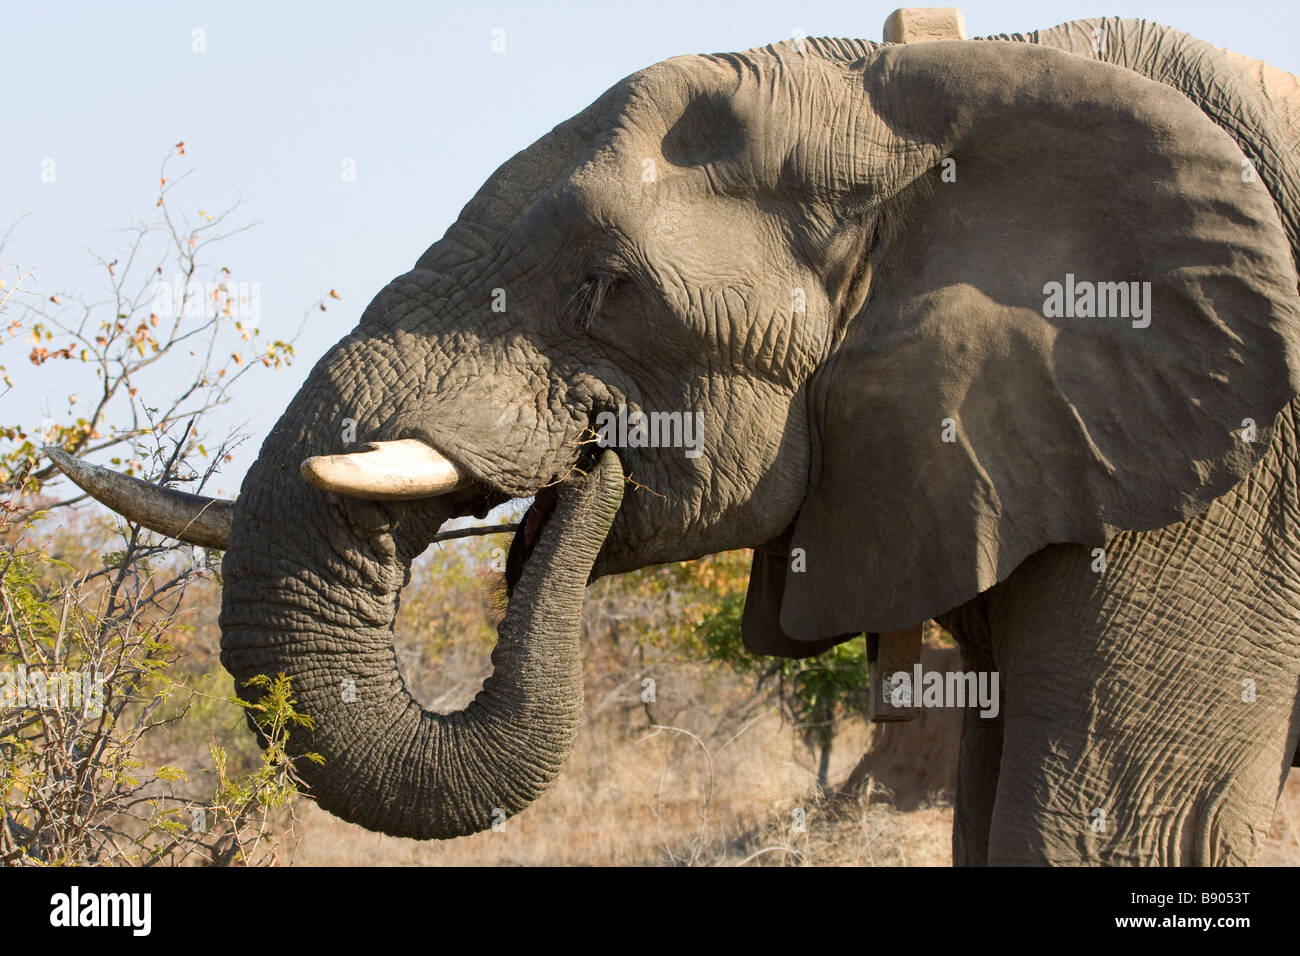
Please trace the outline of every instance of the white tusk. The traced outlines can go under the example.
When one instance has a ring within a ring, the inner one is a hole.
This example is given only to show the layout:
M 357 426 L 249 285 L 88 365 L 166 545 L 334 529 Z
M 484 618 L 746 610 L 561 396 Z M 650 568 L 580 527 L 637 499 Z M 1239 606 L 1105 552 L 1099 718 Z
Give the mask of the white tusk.
M 127 519 L 159 533 L 193 544 L 223 550 L 227 548 L 233 514 L 234 501 L 204 497 L 161 487 L 88 463 L 58 448 L 47 447 L 42 450 L 74 484 Z
M 451 462 L 424 442 L 413 439 L 369 443 L 356 453 L 310 457 L 301 463 L 300 471 L 305 480 L 317 488 L 353 497 L 375 500 L 395 500 L 424 498 L 442 495 L 469 485 L 472 481 Z

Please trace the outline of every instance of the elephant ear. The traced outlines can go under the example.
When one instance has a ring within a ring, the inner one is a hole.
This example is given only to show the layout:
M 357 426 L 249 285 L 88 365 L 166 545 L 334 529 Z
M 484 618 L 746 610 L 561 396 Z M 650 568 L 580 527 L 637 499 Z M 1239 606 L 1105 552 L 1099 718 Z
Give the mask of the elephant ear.
M 798 659 L 816 656 L 836 645 L 858 636 L 857 631 L 814 641 L 794 639 L 780 628 L 779 617 L 783 599 L 785 575 L 791 549 L 791 532 L 787 531 L 780 538 L 754 549 L 748 588 L 741 623 L 742 642 L 747 650 L 752 654 Z
M 871 148 L 893 148 L 886 165 L 913 170 L 888 208 L 863 273 L 871 276 L 865 303 L 843 324 L 840 342 L 810 382 L 814 471 L 789 544 L 796 561 L 785 560 L 779 629 L 795 641 L 818 641 L 847 633 L 899 629 L 957 606 L 1005 578 L 1028 556 L 1054 542 L 1102 546 L 1117 531 L 1154 529 L 1197 515 L 1246 476 L 1269 446 L 1274 416 L 1297 391 L 1297 275 L 1278 213 L 1232 139 L 1179 93 L 1129 71 L 1054 50 L 994 42 L 886 47 L 861 73 L 877 130 Z

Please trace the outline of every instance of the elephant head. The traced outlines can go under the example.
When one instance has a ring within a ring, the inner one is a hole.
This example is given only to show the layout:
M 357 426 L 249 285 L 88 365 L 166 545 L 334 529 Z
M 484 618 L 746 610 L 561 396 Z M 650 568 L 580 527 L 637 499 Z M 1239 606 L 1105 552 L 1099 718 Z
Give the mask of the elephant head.
M 1297 390 L 1297 282 L 1289 241 L 1264 183 L 1242 181 L 1242 149 L 1182 94 L 1126 70 L 1054 50 L 998 41 L 897 46 L 810 39 L 737 54 L 675 58 L 630 76 L 493 173 L 442 238 L 374 298 L 355 329 L 321 360 L 265 442 L 236 503 L 224 566 L 222 661 L 238 677 L 286 671 L 316 727 L 294 741 L 326 758 L 307 778 L 324 807 L 368 827 L 411 837 L 451 836 L 482 828 L 533 799 L 556 770 L 574 734 L 582 692 L 572 631 L 588 577 L 735 548 L 756 547 L 743 633 L 753 652 L 806 656 L 857 633 L 905 627 L 961 604 L 1004 578 L 1028 555 L 1054 542 L 1102 543 L 1117 530 L 1161 527 L 1199 512 L 1248 474 L 1267 445 L 1274 415 Z M 395 666 L 390 630 L 410 564 L 447 519 L 534 496 L 511 551 L 513 590 L 492 677 L 468 712 L 436 716 L 410 700 Z M 701 425 L 702 442 L 610 441 L 601 424 L 642 414 Z M 615 516 L 618 467 L 595 454 L 612 443 L 630 482 Z

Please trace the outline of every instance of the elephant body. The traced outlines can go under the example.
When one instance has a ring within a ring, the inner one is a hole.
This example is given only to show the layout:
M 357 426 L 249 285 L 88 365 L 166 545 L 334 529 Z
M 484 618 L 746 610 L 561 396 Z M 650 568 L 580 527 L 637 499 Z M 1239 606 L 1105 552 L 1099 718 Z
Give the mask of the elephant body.
M 997 717 L 965 711 L 953 852 L 958 863 L 1249 863 L 1259 846 L 1300 737 L 1300 500 L 1296 476 L 1300 377 L 1300 104 L 1295 77 L 1146 21 L 1101 19 L 986 40 L 898 45 L 812 38 L 731 55 L 678 57 L 634 74 L 498 169 L 443 237 L 373 299 L 356 328 L 321 360 L 266 441 L 234 507 L 224 568 L 222 661 L 237 679 L 285 671 L 314 728 L 295 732 L 293 746 L 326 758 L 302 769 L 323 807 L 366 827 L 418 838 L 460 836 L 523 808 L 557 771 L 578 728 L 582 694 L 575 633 L 586 579 L 735 548 L 755 549 L 741 635 L 751 652 L 804 658 L 855 636 L 938 620 L 958 638 L 967 669 L 1000 673 Z M 490 680 L 466 712 L 432 715 L 409 698 L 392 654 L 392 623 L 410 565 L 447 519 L 533 496 L 506 565 L 512 594 Z M 686 450 L 630 441 L 598 457 L 596 425 L 616 412 L 686 416 L 702 427 L 703 443 Z
M 1097 573 L 1093 549 L 1076 545 L 1054 545 L 1030 557 L 1007 580 L 939 619 L 960 641 L 967 666 L 1001 671 L 1005 710 L 991 721 L 965 714 L 953 843 L 956 863 L 1091 862 L 1156 865 L 1247 864 L 1267 833 L 1289 767 L 1300 753 L 1300 523 L 1297 427 L 1300 404 L 1294 399 L 1279 413 L 1266 456 L 1250 477 L 1193 519 L 1153 531 L 1120 533 L 1105 545 L 1105 573 Z M 1294 76 L 1154 24 L 1102 18 L 999 39 L 1038 43 L 1111 62 L 1178 89 L 1235 138 L 1271 191 L 1294 249 L 1298 251 L 1296 150 L 1300 145 L 1300 97 Z
M 1293 402 L 1280 414 L 1268 454 L 1253 478 L 1217 501 L 1202 516 L 1157 531 L 1121 533 L 1105 545 L 1105 572 L 1096 573 L 1093 548 L 1056 544 L 1030 557 L 1006 581 L 939 619 L 958 638 L 967 667 L 1000 671 L 1004 710 L 991 721 L 964 714 L 954 829 L 954 861 L 967 864 L 1070 863 L 1094 862 L 1135 865 L 1249 864 L 1265 838 L 1300 735 L 1300 589 L 1297 585 L 1295 544 L 1300 516 L 1296 463 L 1297 409 Z

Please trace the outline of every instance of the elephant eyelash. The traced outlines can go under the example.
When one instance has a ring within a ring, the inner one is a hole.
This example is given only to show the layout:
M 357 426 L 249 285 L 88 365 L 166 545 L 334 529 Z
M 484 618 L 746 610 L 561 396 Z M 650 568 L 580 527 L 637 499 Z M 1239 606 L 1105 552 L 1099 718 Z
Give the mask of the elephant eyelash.
M 618 281 L 617 277 L 604 273 L 590 274 L 570 295 L 563 309 L 563 313 L 566 319 L 585 331 L 589 329 L 597 317 L 606 298 Z

